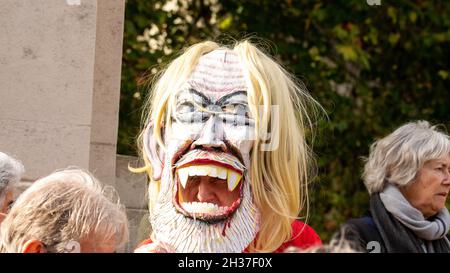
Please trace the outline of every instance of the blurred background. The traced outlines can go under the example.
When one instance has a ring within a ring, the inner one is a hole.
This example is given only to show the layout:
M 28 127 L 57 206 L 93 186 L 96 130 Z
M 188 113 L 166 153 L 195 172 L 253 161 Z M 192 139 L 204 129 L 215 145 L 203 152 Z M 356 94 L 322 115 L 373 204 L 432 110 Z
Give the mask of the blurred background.
M 262 38 L 266 50 L 306 84 L 309 91 L 326 109 L 329 119 L 318 120 L 316 126 L 317 131 L 313 147 L 317 157 L 318 175 L 311 183 L 311 207 L 308 222 L 326 242 L 345 219 L 359 216 L 366 211 L 368 204 L 368 195 L 361 179 L 362 157 L 367 156 L 370 144 L 408 121 L 422 119 L 439 124 L 448 132 L 450 128 L 449 50 L 450 32 L 450 1 L 387 1 L 383 0 L 333 1 L 310 1 L 282 0 L 278 1 L 196 0 L 146 1 L 126 0 L 125 10 L 123 55 L 120 98 L 119 129 L 117 152 L 124 155 L 137 155 L 136 138 L 139 132 L 142 106 L 149 88 L 148 82 L 163 64 L 167 63 L 183 48 L 203 40 L 227 41 L 254 36 Z

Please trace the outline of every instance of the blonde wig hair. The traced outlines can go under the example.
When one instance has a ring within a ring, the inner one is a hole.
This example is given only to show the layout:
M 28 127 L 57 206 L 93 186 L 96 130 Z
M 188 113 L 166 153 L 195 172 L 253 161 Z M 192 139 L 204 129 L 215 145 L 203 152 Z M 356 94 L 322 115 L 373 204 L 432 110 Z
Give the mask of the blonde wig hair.
M 188 78 L 198 62 L 200 57 L 214 50 L 221 48 L 227 48 L 237 53 L 244 71 L 248 89 L 247 94 L 250 111 L 255 121 L 255 140 L 251 157 L 250 181 L 255 204 L 261 215 L 261 223 L 258 239 L 251 244 L 250 251 L 265 252 L 270 252 L 275 250 L 284 242 L 291 239 L 291 224 L 298 216 L 300 212 L 308 212 L 308 190 L 307 185 L 313 160 L 311 152 L 305 140 L 306 135 L 313 127 L 312 117 L 322 108 L 308 93 L 304 86 L 275 61 L 248 40 L 243 40 L 230 47 L 226 47 L 210 41 L 202 42 L 189 47 L 186 51 L 172 62 L 165 70 L 160 72 L 154 83 L 145 107 L 144 126 L 152 122 L 153 126 L 153 135 L 157 140 L 161 149 L 164 149 L 163 128 L 169 128 L 171 120 L 170 115 L 174 107 L 176 91 L 181 89 L 182 85 Z M 135 171 L 148 171 L 150 178 L 149 192 L 150 196 L 150 212 L 152 206 L 151 201 L 155 200 L 159 192 L 159 181 L 153 181 L 151 167 L 148 159 L 144 153 L 143 158 L 146 166 Z M 263 135 L 266 131 L 277 137 L 275 147 L 268 148 Z M 142 151 L 144 129 L 140 135 L 138 141 Z M 278 115 L 272 115 L 271 109 L 272 105 L 278 107 Z
M 18 199 L 1 225 L 0 232 L 0 252 L 21 252 L 24 245 L 28 240 L 33 239 L 40 240 L 48 252 L 66 252 L 71 250 L 66 248 L 74 241 L 78 242 L 95 239 L 99 245 L 114 239 L 116 247 L 121 247 L 128 239 L 128 222 L 123 208 L 118 201 L 111 201 L 115 190 L 108 188 L 103 188 L 97 180 L 87 172 L 77 169 L 70 169 L 56 172 L 33 183 Z
M 366 160 L 363 175 L 364 182 L 370 194 L 380 192 L 385 187 L 386 183 L 390 183 L 399 187 L 405 186 L 413 182 L 418 172 L 423 166 L 428 161 L 450 155 L 450 141 L 449 136 L 439 131 L 436 126 L 432 126 L 426 121 L 418 121 L 405 124 L 397 129 L 389 135 L 377 141 L 371 146 L 369 156 Z
M 4 153 L 0 152 L 0 205 L 3 204 L 6 192 L 12 189 L 20 180 L 25 170 L 23 164 L 19 161 Z

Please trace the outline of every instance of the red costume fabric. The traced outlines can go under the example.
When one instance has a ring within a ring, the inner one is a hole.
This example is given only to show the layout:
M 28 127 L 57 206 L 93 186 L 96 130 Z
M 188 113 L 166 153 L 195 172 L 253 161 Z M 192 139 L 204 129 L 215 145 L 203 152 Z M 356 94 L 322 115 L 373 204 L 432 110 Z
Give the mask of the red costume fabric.
M 276 253 L 281 253 L 285 251 L 289 247 L 295 247 L 300 250 L 304 250 L 310 247 L 317 246 L 321 246 L 322 242 L 320 238 L 316 232 L 308 225 L 298 220 L 297 220 L 292 223 L 292 236 L 291 240 L 282 244 L 278 249 L 273 252 Z M 136 249 L 141 248 L 152 243 L 151 239 L 147 239 L 140 243 Z M 244 250 L 244 254 L 248 252 L 247 250 Z
M 321 246 L 322 242 L 320 238 L 316 232 L 308 225 L 300 221 L 297 220 L 292 223 L 292 236 L 291 240 L 282 244 L 274 253 L 280 253 L 285 251 L 289 247 L 295 247 L 301 249 L 299 250 L 304 250 L 310 247 L 317 246 Z

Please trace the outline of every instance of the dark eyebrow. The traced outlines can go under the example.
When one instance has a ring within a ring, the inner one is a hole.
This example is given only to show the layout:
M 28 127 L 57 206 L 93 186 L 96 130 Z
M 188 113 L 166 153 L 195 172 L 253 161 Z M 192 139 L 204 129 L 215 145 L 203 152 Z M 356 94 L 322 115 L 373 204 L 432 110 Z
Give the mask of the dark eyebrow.
M 207 104 L 211 104 L 211 103 L 210 99 L 200 92 L 192 88 L 190 88 L 189 91 L 191 94 L 199 96 L 205 101 L 206 101 Z
M 216 105 L 222 105 L 228 102 L 232 97 L 243 94 L 246 95 L 246 91 L 238 91 L 231 93 L 224 96 L 219 99 L 216 103 Z

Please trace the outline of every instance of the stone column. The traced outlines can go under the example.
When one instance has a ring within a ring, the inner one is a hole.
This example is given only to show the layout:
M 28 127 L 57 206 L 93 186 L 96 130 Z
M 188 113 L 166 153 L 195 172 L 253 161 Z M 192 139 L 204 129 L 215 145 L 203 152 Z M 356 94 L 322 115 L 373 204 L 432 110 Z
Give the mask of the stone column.
M 97 0 L 97 7 L 96 41 L 95 48 L 94 81 L 92 109 L 90 144 L 90 152 L 89 169 L 93 172 L 105 183 L 116 186 L 115 178 L 116 170 L 116 152 L 120 98 L 121 69 L 122 57 L 123 31 L 125 0 Z
M 26 169 L 23 186 L 57 169 L 73 166 L 78 166 L 90 170 L 104 183 L 115 185 L 116 139 L 117 135 L 124 10 L 124 0 L 2 0 L 0 6 L 0 150 L 8 153 L 23 161 Z

